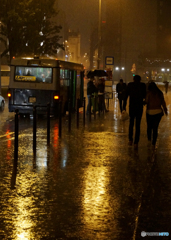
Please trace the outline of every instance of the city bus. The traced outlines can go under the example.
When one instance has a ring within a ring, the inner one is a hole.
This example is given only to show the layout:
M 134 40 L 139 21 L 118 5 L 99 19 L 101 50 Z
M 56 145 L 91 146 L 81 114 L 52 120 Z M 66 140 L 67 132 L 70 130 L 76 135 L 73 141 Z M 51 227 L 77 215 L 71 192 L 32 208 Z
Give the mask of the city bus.
M 61 99 L 62 103 L 62 114 L 65 114 L 68 109 L 68 104 L 70 100 L 71 108 L 74 112 L 77 103 L 76 99 L 79 99 L 79 107 L 81 107 L 83 102 L 84 92 L 84 68 L 82 64 L 75 63 L 58 60 L 53 58 L 39 57 L 35 57 L 33 58 L 16 58 L 12 59 L 10 67 L 10 78 L 8 94 L 9 102 L 8 109 L 9 107 L 9 112 L 14 112 L 17 108 L 20 114 L 33 114 L 33 106 L 36 106 L 37 112 L 38 114 L 42 114 L 46 113 L 47 109 L 47 104 L 50 103 L 50 113 L 53 115 L 57 115 L 59 102 Z

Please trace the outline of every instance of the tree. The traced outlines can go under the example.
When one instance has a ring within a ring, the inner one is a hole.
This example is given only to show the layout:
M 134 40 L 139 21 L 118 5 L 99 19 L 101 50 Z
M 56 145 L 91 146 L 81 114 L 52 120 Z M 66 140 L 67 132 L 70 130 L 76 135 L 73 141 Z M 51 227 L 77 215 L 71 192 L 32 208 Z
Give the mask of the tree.
M 57 14 L 54 7 L 55 0 L 0 0 L 0 14 L 1 28 L 0 33 L 1 35 L 0 40 L 4 43 L 6 47 L 6 51 L 2 55 L 6 54 L 7 51 L 10 55 L 10 59 L 14 56 L 25 54 L 33 54 L 38 55 L 43 54 L 54 55 L 57 53 L 57 49 L 62 48 L 63 50 L 63 45 L 59 43 L 60 38 L 59 34 L 60 32 L 61 26 L 57 26 L 52 19 Z

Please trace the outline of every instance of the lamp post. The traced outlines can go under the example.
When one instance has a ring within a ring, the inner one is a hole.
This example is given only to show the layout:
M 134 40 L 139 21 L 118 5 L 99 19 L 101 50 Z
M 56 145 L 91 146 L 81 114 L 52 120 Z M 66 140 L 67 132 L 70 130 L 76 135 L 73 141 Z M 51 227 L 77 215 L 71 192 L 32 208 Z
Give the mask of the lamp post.
M 0 95 L 1 93 L 1 58 L 2 52 L 0 50 Z M 1 30 L 1 26 L 2 22 L 0 20 L 0 28 Z M 1 40 L 0 42 L 1 44 Z
M 2 53 L 0 51 L 0 95 L 1 93 L 1 55 Z
M 100 60 L 101 56 L 100 52 L 101 50 L 101 0 L 99 0 L 99 17 L 98 32 L 98 55 L 97 64 L 97 68 L 100 69 L 100 62 L 101 58 Z

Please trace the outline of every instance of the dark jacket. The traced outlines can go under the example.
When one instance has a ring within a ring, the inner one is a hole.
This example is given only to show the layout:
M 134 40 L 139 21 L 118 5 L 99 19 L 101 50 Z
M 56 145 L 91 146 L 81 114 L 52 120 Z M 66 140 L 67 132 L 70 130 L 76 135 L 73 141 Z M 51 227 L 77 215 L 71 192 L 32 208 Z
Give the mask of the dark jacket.
M 126 84 L 125 83 L 121 84 L 122 83 L 118 83 L 116 86 L 116 91 L 118 94 L 118 99 L 120 99 L 124 100 L 126 96 Z
M 98 92 L 103 93 L 104 93 L 105 87 L 106 86 L 102 83 L 100 83 L 99 85 L 98 83 L 97 89 L 98 87 Z
M 129 97 L 129 115 L 134 114 L 142 113 L 143 109 L 144 102 L 146 95 L 146 87 L 145 83 L 139 82 L 130 82 L 127 87 L 126 92 L 126 97 L 125 102 L 127 101 L 128 95 Z
M 90 80 L 87 84 L 87 95 L 91 95 L 95 92 L 97 92 L 97 89 L 94 84 L 93 81 Z

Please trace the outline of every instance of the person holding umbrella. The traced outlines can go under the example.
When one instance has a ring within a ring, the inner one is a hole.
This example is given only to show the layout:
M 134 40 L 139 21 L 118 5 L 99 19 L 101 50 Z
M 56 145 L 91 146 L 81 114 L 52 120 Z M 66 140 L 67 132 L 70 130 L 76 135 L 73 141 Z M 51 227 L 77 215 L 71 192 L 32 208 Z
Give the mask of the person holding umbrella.
M 94 81 L 94 77 L 92 76 L 91 75 L 90 79 L 87 84 L 87 95 L 88 101 L 86 114 L 88 115 L 90 110 L 91 100 L 92 94 L 93 94 L 98 91 L 96 87 L 93 82 Z M 91 115 L 91 112 L 90 113 Z
M 105 98 L 104 93 L 105 95 L 105 80 L 104 78 L 100 78 L 99 81 L 98 86 L 97 84 L 99 99 L 99 111 L 101 111 L 105 110 L 105 112 L 109 112 L 110 111 L 106 109 Z

